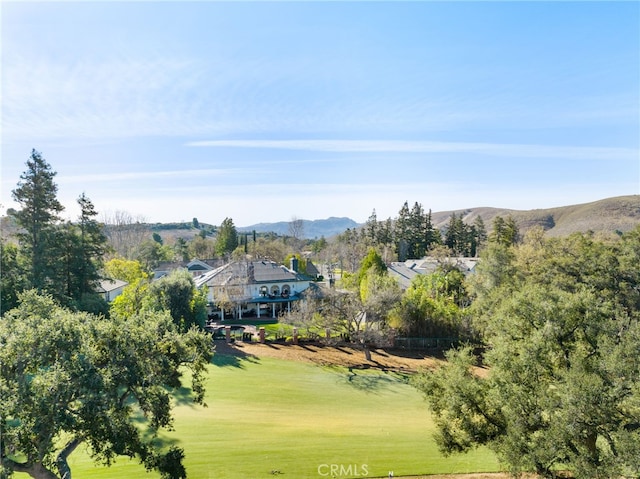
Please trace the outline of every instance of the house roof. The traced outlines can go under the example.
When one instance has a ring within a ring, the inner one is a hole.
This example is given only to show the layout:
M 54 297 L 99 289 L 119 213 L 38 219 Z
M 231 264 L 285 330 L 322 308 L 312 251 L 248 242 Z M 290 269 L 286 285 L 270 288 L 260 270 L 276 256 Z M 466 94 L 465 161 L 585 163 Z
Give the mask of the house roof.
M 442 264 L 447 263 L 456 267 L 466 275 L 474 272 L 479 259 L 478 258 L 458 257 L 447 258 L 443 260 L 435 257 L 426 257 L 419 259 L 410 259 L 403 262 L 392 262 L 388 267 L 389 273 L 398 280 L 401 287 L 408 288 L 413 278 L 419 274 L 432 274 Z
M 256 261 L 248 264 L 253 268 L 253 278 L 255 283 L 266 282 L 297 281 L 300 279 L 298 274 L 283 265 L 278 265 L 274 262 L 264 261 Z
M 222 260 L 218 259 L 208 259 L 202 260 L 194 259 L 190 261 L 166 262 L 160 262 L 154 270 L 154 279 L 158 279 L 166 275 L 170 272 L 176 269 L 186 269 L 190 272 L 210 271 L 221 265 Z
M 237 284 L 254 284 L 286 281 L 291 282 L 301 281 L 302 279 L 300 275 L 282 265 L 278 265 L 274 262 L 266 261 L 255 261 L 251 262 L 235 262 L 229 263 L 206 273 L 196 278 L 195 283 L 198 288 L 206 284 L 214 286 L 223 286 Z
M 399 262 L 393 262 L 388 266 L 388 270 L 389 274 L 397 280 L 400 286 L 404 289 L 409 287 L 414 277 L 421 273 L 409 267 L 405 263 Z
M 316 277 L 320 275 L 320 272 L 313 262 L 309 259 L 308 258 L 306 265 L 306 269 L 307 275 L 311 276 Z
M 116 279 L 104 279 L 100 280 L 96 289 L 97 293 L 105 293 L 117 290 L 118 289 L 126 286 L 130 283 L 120 280 Z

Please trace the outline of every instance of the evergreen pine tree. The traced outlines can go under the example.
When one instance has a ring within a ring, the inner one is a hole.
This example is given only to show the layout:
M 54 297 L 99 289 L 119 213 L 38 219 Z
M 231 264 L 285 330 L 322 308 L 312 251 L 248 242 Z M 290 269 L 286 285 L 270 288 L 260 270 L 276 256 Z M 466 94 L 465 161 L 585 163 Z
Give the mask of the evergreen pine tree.
M 395 224 L 394 235 L 396 246 L 396 250 L 398 254 L 398 261 L 405 261 L 409 256 L 409 244 L 410 240 L 409 236 L 410 226 L 410 212 L 407 201 L 405 201 L 400 211 Z
M 104 256 L 107 251 L 107 239 L 104 233 L 103 226 L 96 218 L 98 214 L 95 210 L 94 205 L 90 200 L 83 192 L 77 201 L 80 207 L 80 214 L 78 226 L 80 233 L 80 244 L 81 268 L 78 272 L 80 290 L 80 294 L 91 293 L 95 290 L 95 286 L 100 277 L 99 271 L 102 269 Z
M 238 236 L 236 228 L 231 218 L 225 218 L 222 223 L 218 231 L 216 243 L 216 251 L 218 255 L 223 256 L 232 252 L 238 247 Z
M 432 217 L 432 212 L 430 208 L 428 212 L 424 218 L 424 233 L 425 255 L 432 247 L 442 243 L 441 235 L 439 230 L 433 226 Z
M 57 186 L 54 181 L 55 173 L 40 153 L 34 149 L 26 163 L 27 170 L 20 176 L 21 180 L 12 194 L 14 199 L 22 208 L 15 213 L 16 222 L 24 229 L 18 236 L 22 250 L 27 259 L 28 279 L 30 286 L 42 291 L 53 291 L 55 284 L 55 267 L 57 258 L 51 254 L 56 239 L 55 228 L 59 221 L 59 215 L 64 208 L 57 198 Z
M 487 234 L 485 225 L 483 220 L 481 216 L 477 216 L 474 222 L 475 234 L 476 240 L 475 245 L 476 243 L 476 248 L 475 253 L 471 256 L 477 256 L 479 250 L 486 244 L 487 240 Z
M 411 258 L 420 258 L 424 256 L 426 252 L 426 246 L 424 230 L 425 220 L 425 216 L 423 208 L 421 204 L 417 202 L 415 202 L 409 214 L 409 243 L 408 256 Z
M 367 240 L 370 244 L 374 244 L 378 243 L 379 237 L 379 226 L 378 224 L 376 211 L 375 208 L 367 221 L 364 230 Z

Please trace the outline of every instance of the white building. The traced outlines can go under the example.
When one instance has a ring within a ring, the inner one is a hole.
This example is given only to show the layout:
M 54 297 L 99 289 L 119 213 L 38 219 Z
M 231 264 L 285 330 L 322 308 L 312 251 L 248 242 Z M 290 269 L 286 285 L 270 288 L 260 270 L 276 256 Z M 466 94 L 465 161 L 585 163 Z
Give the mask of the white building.
M 235 319 L 250 318 L 277 318 L 279 313 L 285 311 L 290 311 L 292 303 L 301 299 L 300 294 L 310 286 L 310 280 L 296 272 L 294 261 L 291 269 L 266 260 L 264 261 L 251 261 L 231 262 L 195 278 L 196 287 L 201 288 L 206 287 L 211 319 L 231 318 Z

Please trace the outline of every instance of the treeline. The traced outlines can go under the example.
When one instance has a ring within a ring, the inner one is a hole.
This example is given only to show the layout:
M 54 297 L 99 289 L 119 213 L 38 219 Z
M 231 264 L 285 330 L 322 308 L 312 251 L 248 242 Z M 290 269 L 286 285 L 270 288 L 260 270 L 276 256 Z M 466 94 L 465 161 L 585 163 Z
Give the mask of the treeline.
M 447 227 L 440 230 L 433 225 L 431 210 L 425 211 L 422 205 L 416 201 L 411 209 L 406 201 L 394 220 L 388 219 L 383 222 L 378 221 L 375 210 L 367 221 L 362 231 L 363 236 L 369 243 L 393 246 L 397 255 L 398 261 L 403 261 L 409 258 L 422 258 L 438 247 L 446 247 L 450 255 L 457 256 L 476 257 L 482 247 L 486 245 L 488 237 L 486 227 L 481 216 L 476 216 L 472 224 L 465 223 L 462 213 L 458 215 L 452 213 Z M 518 229 L 514 219 L 510 217 L 506 218 L 497 217 L 493 227 L 493 239 L 504 244 L 514 244 L 518 238 Z
M 1 244 L 0 391 L 0 478 L 11 477 L 15 471 L 33 477 L 70 478 L 72 463 L 68 458 L 82 444 L 94 461 L 110 465 L 118 454 L 138 459 L 146 469 L 157 471 L 163 478 L 186 479 L 183 450 L 176 446 L 159 446 L 158 433 L 172 424 L 172 410 L 176 393 L 202 405 L 204 397 L 204 378 L 212 353 L 210 337 L 197 326 L 206 320 L 206 293 L 196 291 L 191 276 L 183 270 L 157 281 L 151 281 L 138 262 L 118 259 L 104 260 L 113 251 L 92 203 L 83 192 L 78 199 L 80 214 L 76 221 L 62 221 L 60 216 L 65 207 L 57 200 L 56 174 L 38 151 L 33 150 L 12 196 L 20 208 L 9 212 L 18 229 L 14 241 L 3 239 Z M 113 277 L 131 281 L 122 300 L 109 306 L 97 289 L 103 274 Z M 183 374 L 189 371 L 190 389 L 183 382 Z
M 75 222 L 62 222 L 60 215 L 65 207 L 57 200 L 57 186 L 54 181 L 56 174 L 38 151 L 33 150 L 18 184 L 12 193 L 15 200 L 22 208 L 11 213 L 20 229 L 17 235 L 18 244 L 2 241 L 1 262 L 1 297 L 0 314 L 17 305 L 18 295 L 23 290 L 34 289 L 49 294 L 61 305 L 77 309 L 99 313 L 107 313 L 108 306 L 96 289 L 104 256 L 107 250 L 107 239 L 103 232 L 102 226 L 96 219 L 97 213 L 90 199 L 82 192 L 77 201 L 80 208 L 80 215 Z
M 303 222 L 295 219 L 290 223 L 290 235 L 239 233 L 232 219 L 228 217 L 217 227 L 197 221 L 170 224 L 176 230 L 197 229 L 199 233 L 190 239 L 179 236 L 162 237 L 157 225 L 150 225 L 141 218 L 120 210 L 100 221 L 91 200 L 83 193 L 78 198 L 81 214 L 76 220 L 63 222 L 60 216 L 65 207 L 57 200 L 56 173 L 37 150 L 33 150 L 13 196 L 20 208 L 8 212 L 17 227 L 16 242 L 2 241 L 2 303 L 0 313 L 16 305 L 18 292 L 33 288 L 51 294 L 60 304 L 82 310 L 105 313 L 108 307 L 96 290 L 97 283 L 103 275 L 104 262 L 113 258 L 122 258 L 139 262 L 149 275 L 161 262 L 186 261 L 194 259 L 266 259 L 281 263 L 293 255 L 300 255 L 305 251 L 320 263 L 340 265 L 340 269 L 355 272 L 369 249 L 374 246 L 385 262 L 423 257 L 428 254 L 463 256 L 475 256 L 486 245 L 489 236 L 499 243 L 512 244 L 518 239 L 518 230 L 512 218 L 495 218 L 492 233 L 488 236 L 481 218 L 477 217 L 472 224 L 467 224 L 461 215 L 453 214 L 447 228 L 442 231 L 432 225 L 431 213 L 416 202 L 411 209 L 406 201 L 395 218 L 379 222 L 374 211 L 362 228 L 348 230 L 329 241 L 323 237 L 313 240 L 304 239 Z
M 543 478 L 559 477 L 558 471 L 571 471 L 569 477 L 591 478 L 638 477 L 640 470 L 640 365 L 637 359 L 640 340 L 640 227 L 627 233 L 604 235 L 578 233 L 559 238 L 546 238 L 542 228 L 533 228 L 518 245 L 491 244 L 483 251 L 475 273 L 464 282 L 471 301 L 464 314 L 482 349 L 481 357 L 471 346 L 448 352 L 447 365 L 440 370 L 418 376 L 415 383 L 427 397 L 438 427 L 435 439 L 445 453 L 463 452 L 483 444 L 494 451 L 514 476 L 531 472 Z

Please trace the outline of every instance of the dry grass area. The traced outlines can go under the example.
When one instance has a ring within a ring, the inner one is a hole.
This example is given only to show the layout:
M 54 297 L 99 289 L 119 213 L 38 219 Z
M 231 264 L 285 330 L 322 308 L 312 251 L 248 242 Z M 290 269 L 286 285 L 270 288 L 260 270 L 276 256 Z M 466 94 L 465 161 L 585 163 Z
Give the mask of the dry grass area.
M 338 366 L 356 369 L 366 369 L 404 373 L 413 373 L 426 369 L 434 369 L 444 364 L 445 360 L 441 351 L 417 351 L 390 349 L 371 349 L 371 361 L 367 360 L 362 349 L 350 346 L 328 346 L 317 343 L 296 345 L 291 344 L 268 342 L 264 344 L 239 342 L 228 344 L 223 341 L 215 341 L 216 353 L 238 356 L 268 357 L 313 363 L 323 366 Z M 480 376 L 486 375 L 487 369 L 478 367 L 475 372 Z
M 270 357 L 288 360 L 301 361 L 317 364 L 323 366 L 341 366 L 351 368 L 413 373 L 426 368 L 434 369 L 444 362 L 443 356 L 437 354 L 431 355 L 424 352 L 380 349 L 371 350 L 371 361 L 366 360 L 363 349 L 347 346 L 327 346 L 315 343 L 298 345 L 268 342 L 264 344 L 239 342 L 227 344 L 223 341 L 216 341 L 216 353 L 224 354 L 259 357 Z
M 424 369 L 435 369 L 443 365 L 445 361 L 442 351 L 433 350 L 427 351 L 413 351 L 397 349 L 371 349 L 371 361 L 366 358 L 363 349 L 351 346 L 327 346 L 319 343 L 294 345 L 289 343 L 280 343 L 268 342 L 264 344 L 239 342 L 228 344 L 223 341 L 215 341 L 216 353 L 237 356 L 267 357 L 306 362 L 326 366 L 339 366 L 356 369 L 368 369 L 391 372 L 404 373 L 414 373 Z M 477 367 L 475 371 L 477 375 L 483 377 L 488 373 L 485 368 Z

